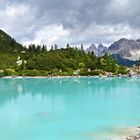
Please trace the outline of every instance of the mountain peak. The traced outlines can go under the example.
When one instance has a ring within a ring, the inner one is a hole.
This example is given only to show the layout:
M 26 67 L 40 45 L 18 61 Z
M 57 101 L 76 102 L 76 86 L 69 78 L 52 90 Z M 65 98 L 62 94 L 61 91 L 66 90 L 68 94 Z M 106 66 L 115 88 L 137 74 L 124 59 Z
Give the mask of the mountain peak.
M 96 45 L 94 44 L 95 43 L 91 44 L 90 48 L 96 48 L 97 49 Z
M 115 42 L 108 48 L 108 52 L 112 54 L 119 54 L 121 57 L 126 58 L 130 60 L 138 60 L 140 56 L 140 40 L 135 40 L 122 38 L 122 39 L 119 40 Z
M 99 47 L 102 48 L 105 46 L 101 43 L 99 43 L 98 45 L 98 49 Z
M 98 44 L 98 49 L 106 49 L 106 47 L 101 43 Z
M 121 56 L 119 57 L 123 57 L 122 58 L 134 61 L 139 60 L 140 56 L 140 39 L 135 40 L 131 39 L 122 38 L 112 44 L 109 48 L 107 48 L 102 44 L 100 43 L 97 48 L 93 43 L 86 51 L 87 52 L 94 52 L 96 56 L 101 56 L 105 54 L 106 52 L 112 54 L 112 55 L 116 54 Z
M 127 41 L 129 40 L 125 38 L 121 38 L 120 40 L 119 38 L 119 42 L 122 42 Z
M 96 44 L 92 44 L 86 51 L 87 52 L 91 52 L 89 53 L 93 52 L 95 52 L 93 53 L 97 56 L 100 56 L 104 54 L 105 54 L 105 53 L 107 49 L 104 45 L 100 43 L 97 48 L 95 45 Z
M 91 46 L 85 50 L 87 51 L 85 52 L 89 53 L 94 52 L 95 55 L 97 55 L 98 51 L 97 46 L 96 48 L 95 44 L 91 44 Z

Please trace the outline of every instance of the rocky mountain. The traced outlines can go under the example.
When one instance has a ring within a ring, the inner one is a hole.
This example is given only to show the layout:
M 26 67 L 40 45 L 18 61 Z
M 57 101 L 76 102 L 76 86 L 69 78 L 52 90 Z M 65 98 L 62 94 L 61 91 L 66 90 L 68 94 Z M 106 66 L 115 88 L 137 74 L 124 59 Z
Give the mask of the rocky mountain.
M 107 52 L 107 48 L 100 43 L 97 48 L 95 45 L 96 44 L 92 44 L 89 48 L 86 49 L 87 54 L 89 51 L 90 53 L 93 52 L 95 52 L 93 53 L 97 56 L 101 56 Z
M 108 49 L 108 53 L 115 54 L 119 54 L 120 56 L 121 57 L 132 61 L 136 61 L 139 60 L 140 56 L 140 40 L 130 40 L 123 38 L 113 43 Z
M 105 54 L 106 53 L 108 53 L 112 54 L 112 55 L 120 64 L 128 66 L 131 66 L 137 63 L 137 62 L 140 58 L 140 39 L 135 40 L 122 38 L 122 39 L 119 40 L 115 42 L 107 48 L 105 47 L 101 44 L 97 45 L 99 46 L 97 47 L 93 44 L 85 51 L 87 52 L 91 52 L 93 51 L 96 55 L 97 56 L 101 56 Z
M 90 47 L 86 49 L 86 53 L 89 53 L 94 52 L 95 55 L 97 55 L 98 51 L 97 46 L 96 48 L 95 44 L 91 44 L 91 46 Z
M 98 56 L 101 56 L 107 52 L 107 47 L 106 47 L 100 43 L 98 46 Z

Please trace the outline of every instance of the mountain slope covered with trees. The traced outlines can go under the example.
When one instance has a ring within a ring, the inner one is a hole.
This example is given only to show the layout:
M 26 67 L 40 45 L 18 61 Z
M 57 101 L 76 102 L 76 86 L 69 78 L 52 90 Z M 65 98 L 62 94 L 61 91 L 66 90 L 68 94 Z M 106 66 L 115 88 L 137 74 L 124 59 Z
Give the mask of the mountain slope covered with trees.
M 34 76 L 38 76 L 59 75 L 97 75 L 101 73 L 107 72 L 111 72 L 115 74 L 123 73 L 127 72 L 126 68 L 122 66 L 119 66 L 117 63 L 110 55 L 106 54 L 105 55 L 100 57 L 96 57 L 93 52 L 89 53 L 87 53 L 83 50 L 83 46 L 82 44 L 80 49 L 71 47 L 68 43 L 66 47 L 67 48 L 64 48 L 58 49 L 57 45 L 51 46 L 51 50 L 47 51 L 47 49 L 46 45 L 35 45 L 33 44 L 28 46 L 28 48 L 23 47 L 22 45 L 18 43 L 12 38 L 8 35 L 2 31 L 0 31 L 0 74 L 1 76 L 8 75 L 19 75 Z

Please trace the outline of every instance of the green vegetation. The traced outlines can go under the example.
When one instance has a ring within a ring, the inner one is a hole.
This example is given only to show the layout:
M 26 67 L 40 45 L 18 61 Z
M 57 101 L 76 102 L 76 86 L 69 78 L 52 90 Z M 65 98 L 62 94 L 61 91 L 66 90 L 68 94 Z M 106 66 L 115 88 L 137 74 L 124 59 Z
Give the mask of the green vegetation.
M 7 34 L 1 30 L 0 31 L 0 53 L 6 53 L 4 52 L 8 53 L 12 53 L 19 52 L 22 50 L 27 48 L 25 48 L 24 49 L 22 45 L 18 43 L 12 38 Z
M 88 53 L 87 55 L 83 49 L 83 45 L 82 44 L 80 49 L 76 48 L 72 48 L 68 43 L 65 49 L 64 48 L 58 49 L 57 45 L 52 46 L 50 51 L 47 51 L 47 46 L 43 45 L 44 46 L 37 45 L 37 46 L 33 44 L 29 45 L 28 49 L 24 47 L 2 31 L 0 31 L 0 76 L 7 76 L 5 75 L 12 76 L 16 75 L 15 76 L 19 75 L 26 76 L 46 76 L 50 75 L 54 76 L 61 75 L 59 76 L 81 75 L 86 76 L 91 75 L 95 75 L 104 74 L 104 72 L 110 72 L 114 74 L 123 74 L 127 73 L 127 71 L 125 67 L 121 66 L 119 66 L 116 62 L 110 55 L 106 54 L 104 56 L 100 57 L 96 57 L 93 53 Z

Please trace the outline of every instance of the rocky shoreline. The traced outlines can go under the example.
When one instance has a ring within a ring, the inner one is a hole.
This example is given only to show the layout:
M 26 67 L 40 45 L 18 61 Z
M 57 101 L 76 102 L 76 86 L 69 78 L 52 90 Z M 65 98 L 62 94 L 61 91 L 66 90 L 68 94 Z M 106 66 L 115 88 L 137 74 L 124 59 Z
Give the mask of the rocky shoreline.
M 140 127 L 139 127 L 135 129 L 134 130 L 133 134 L 132 134 L 124 139 L 127 140 L 140 140 Z
M 115 77 L 113 78 L 118 77 L 120 78 L 125 77 L 130 77 L 128 76 L 33 76 L 35 77 L 29 76 L 3 76 L 5 77 L 0 77 L 0 78 L 7 79 L 26 79 L 30 78 L 39 79 L 52 78 L 57 78 L 55 79 L 59 78 L 57 79 L 62 78 L 108 78 L 111 77 L 109 78 L 113 77 L 111 78 Z M 138 75 L 137 77 L 139 77 Z
M 117 137 L 110 139 L 107 140 L 140 140 L 140 127 L 133 127 L 131 128 L 127 128 L 123 130 L 122 131 L 128 132 L 123 136 Z
M 0 77 L 0 78 L 9 79 L 24 79 L 33 78 L 38 79 L 53 78 L 59 78 L 57 79 L 62 78 L 110 78 L 108 77 L 113 78 L 114 76 L 114 78 L 118 77 L 119 78 L 123 78 L 123 77 L 127 78 L 131 77 L 134 78 L 132 77 L 136 78 L 139 78 L 140 76 L 140 75 L 130 75 L 132 76 L 128 75 L 115 75 L 109 76 L 111 75 L 105 75 L 91 76 L 82 76 L 76 75 L 78 76 L 8 76 Z

